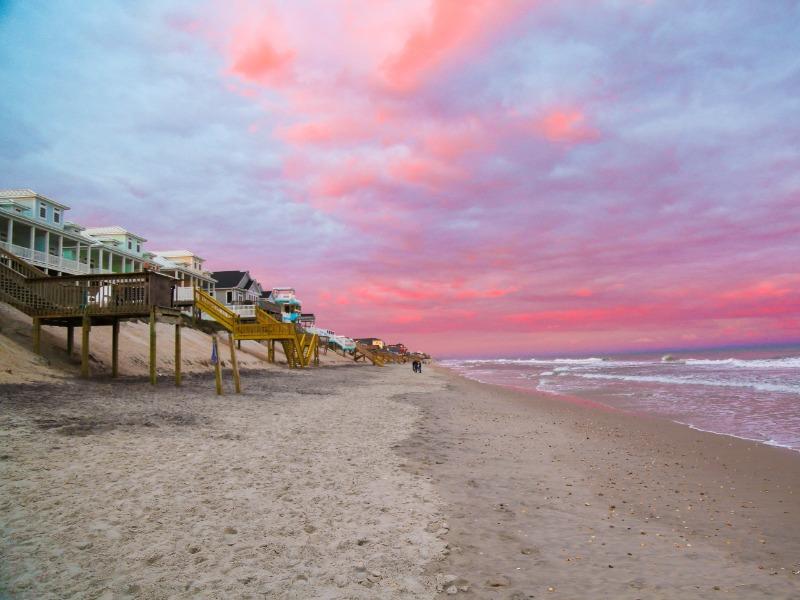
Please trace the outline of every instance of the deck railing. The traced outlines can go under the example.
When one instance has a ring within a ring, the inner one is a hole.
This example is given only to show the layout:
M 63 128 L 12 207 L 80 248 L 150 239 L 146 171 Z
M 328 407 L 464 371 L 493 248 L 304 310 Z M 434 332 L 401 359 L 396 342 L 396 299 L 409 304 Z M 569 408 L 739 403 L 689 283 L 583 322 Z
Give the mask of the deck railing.
M 123 274 L 66 276 L 54 278 L 28 278 L 24 284 L 33 299 L 30 314 L 37 316 L 62 317 L 88 315 L 115 315 L 148 314 L 151 307 L 168 308 L 172 306 L 171 285 L 172 279 L 153 272 Z
M 14 244 L 7 242 L 0 242 L 0 248 L 12 253 L 21 258 L 37 266 L 49 269 L 76 274 L 88 274 L 90 271 L 90 266 L 75 260 Z

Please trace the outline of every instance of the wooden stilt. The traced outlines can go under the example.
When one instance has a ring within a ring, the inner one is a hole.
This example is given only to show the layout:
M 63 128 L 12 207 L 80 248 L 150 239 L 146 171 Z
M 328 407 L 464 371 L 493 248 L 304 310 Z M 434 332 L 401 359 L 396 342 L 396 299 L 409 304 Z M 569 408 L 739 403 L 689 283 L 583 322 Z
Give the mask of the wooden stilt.
M 241 340 L 238 340 L 236 341 L 237 349 L 241 350 Z
M 157 356 L 156 317 L 155 307 L 152 307 L 150 311 L 150 350 L 149 355 L 150 363 L 149 367 L 150 381 L 151 385 L 156 385 L 157 381 L 157 372 L 156 368 Z
M 275 340 L 268 340 L 268 362 L 270 363 L 274 363 L 275 361 Z
M 67 328 L 67 349 L 66 349 L 68 356 L 71 356 L 74 350 L 74 327 L 70 325 Z
M 176 322 L 175 329 L 175 385 L 179 387 L 182 383 L 181 360 L 181 324 Z
M 240 378 L 239 374 L 238 363 L 236 353 L 236 347 L 234 344 L 233 335 L 229 332 L 228 339 L 230 349 L 232 368 L 234 380 L 235 390 L 236 393 L 241 393 Z
M 90 373 L 89 364 L 89 348 L 91 323 L 88 315 L 84 315 L 82 319 L 82 334 L 81 357 L 81 377 L 85 378 L 89 378 Z
M 212 336 L 212 355 L 216 357 L 216 360 L 214 364 L 216 391 L 217 395 L 222 395 L 223 392 L 222 387 L 221 362 L 218 349 L 218 337 L 215 332 Z
M 35 316 L 33 319 L 33 329 L 32 333 L 33 341 L 33 352 L 37 354 L 41 354 L 41 320 Z
M 112 378 L 118 377 L 119 371 L 119 337 L 120 327 L 119 320 L 115 319 L 112 325 Z

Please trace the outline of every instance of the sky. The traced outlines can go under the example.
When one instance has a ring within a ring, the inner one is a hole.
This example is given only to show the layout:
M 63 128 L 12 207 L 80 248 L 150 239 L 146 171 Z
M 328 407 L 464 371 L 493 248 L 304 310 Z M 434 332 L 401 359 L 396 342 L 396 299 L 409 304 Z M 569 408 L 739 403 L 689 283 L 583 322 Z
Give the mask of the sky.
M 189 249 L 204 257 L 209 270 L 247 269 L 266 287 L 291 285 L 321 326 L 352 337 L 375 336 L 444 357 L 519 356 L 800 341 L 800 2 L 780 0 L 395 0 L 60 1 L 0 0 L 0 188 L 30 188 L 72 207 L 67 218 L 86 226 L 120 225 L 148 239 L 148 250 Z

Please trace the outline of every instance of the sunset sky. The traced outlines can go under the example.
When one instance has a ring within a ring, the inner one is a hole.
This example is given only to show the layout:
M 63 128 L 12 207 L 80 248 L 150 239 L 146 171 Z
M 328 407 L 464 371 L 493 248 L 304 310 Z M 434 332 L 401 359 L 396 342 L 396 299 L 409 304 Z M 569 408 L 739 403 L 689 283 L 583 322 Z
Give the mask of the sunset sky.
M 149 250 L 188 248 L 206 258 L 209 270 L 247 269 L 267 287 L 292 285 L 320 325 L 354 337 L 376 336 L 443 356 L 506 356 L 800 341 L 800 2 L 786 0 L 419 0 L 42 2 L 0 1 L 0 188 L 29 188 L 73 207 L 67 218 L 87 226 L 121 225 L 147 238 Z

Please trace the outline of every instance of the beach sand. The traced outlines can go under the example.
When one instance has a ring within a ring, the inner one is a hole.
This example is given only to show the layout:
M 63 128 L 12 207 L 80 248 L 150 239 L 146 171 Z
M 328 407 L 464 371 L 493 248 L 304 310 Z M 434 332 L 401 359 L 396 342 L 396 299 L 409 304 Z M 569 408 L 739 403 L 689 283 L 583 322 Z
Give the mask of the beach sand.
M 456 596 L 479 598 L 800 598 L 800 529 L 798 525 L 800 454 L 655 421 L 470 382 L 442 369 L 426 367 L 420 376 L 405 365 L 380 368 L 352 364 L 331 368 L 244 372 L 244 394 L 216 397 L 208 375 L 190 377 L 180 391 L 163 382 L 153 389 L 141 379 L 80 381 L 0 386 L 1 488 L 0 591 L 13 598 L 191 598 L 424 598 Z

